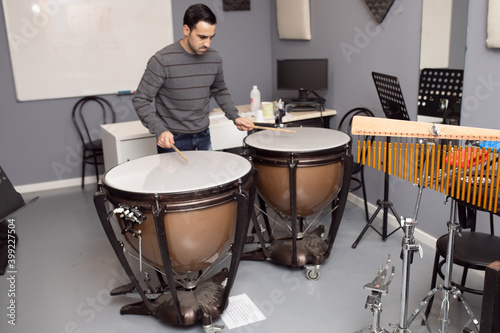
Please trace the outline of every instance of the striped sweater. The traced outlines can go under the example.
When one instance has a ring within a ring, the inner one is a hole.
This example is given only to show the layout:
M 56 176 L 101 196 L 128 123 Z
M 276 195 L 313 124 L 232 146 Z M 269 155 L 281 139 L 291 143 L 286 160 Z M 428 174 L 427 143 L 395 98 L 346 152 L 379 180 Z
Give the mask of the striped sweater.
M 209 127 L 210 98 L 214 97 L 216 102 L 230 120 L 235 120 L 239 115 L 226 86 L 223 75 L 222 60 L 218 52 L 210 48 L 202 55 L 193 55 L 186 52 L 179 41 L 165 47 L 152 56 L 148 62 L 147 67 L 132 100 L 135 109 L 142 123 L 148 128 L 150 132 L 158 137 L 162 133 L 168 130 L 177 134 L 188 134 L 201 132 Z

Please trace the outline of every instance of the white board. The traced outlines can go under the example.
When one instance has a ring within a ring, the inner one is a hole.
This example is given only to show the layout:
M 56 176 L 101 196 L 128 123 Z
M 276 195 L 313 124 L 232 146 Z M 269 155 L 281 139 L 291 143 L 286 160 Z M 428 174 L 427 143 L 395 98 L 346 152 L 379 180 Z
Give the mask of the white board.
M 148 60 L 156 51 L 173 42 L 173 32 L 171 0 L 2 0 L 17 98 L 20 101 L 63 98 L 92 95 L 115 94 L 121 91 L 131 91 L 135 90 L 144 72 Z

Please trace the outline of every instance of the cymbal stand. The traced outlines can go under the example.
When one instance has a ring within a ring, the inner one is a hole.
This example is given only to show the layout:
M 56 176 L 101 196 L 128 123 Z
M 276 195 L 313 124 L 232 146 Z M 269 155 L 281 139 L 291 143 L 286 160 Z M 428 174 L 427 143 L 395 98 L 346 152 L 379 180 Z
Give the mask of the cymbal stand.
M 412 333 L 408 328 L 410 323 L 407 321 L 408 309 L 409 281 L 410 283 L 410 266 L 412 262 L 414 252 L 419 251 L 421 258 L 423 255 L 421 245 L 415 243 L 414 232 L 417 222 L 417 216 L 423 190 L 423 187 L 419 187 L 419 190 L 415 207 L 413 218 L 407 218 L 401 217 L 400 225 L 404 233 L 402 244 L 402 251 L 401 256 L 403 261 L 402 272 L 401 298 L 400 301 L 400 316 L 398 325 L 393 325 L 394 327 L 393 333 Z
M 464 329 L 471 321 L 479 333 L 479 322 L 475 316 L 468 302 L 462 294 L 462 292 L 451 283 L 452 275 L 454 248 L 456 234 L 460 232 L 460 226 L 456 216 L 456 203 L 454 199 L 451 204 L 450 213 L 450 220 L 448 223 L 448 241 L 443 285 L 433 289 L 427 294 L 421 302 L 419 307 L 414 311 L 408 320 L 408 324 L 410 324 L 434 296 L 437 291 L 442 291 L 443 299 L 441 303 L 440 315 L 439 319 L 440 323 L 440 327 L 439 331 L 442 333 L 447 333 L 450 322 L 449 315 L 449 307 L 451 298 L 460 300 L 469 315 L 469 320 L 464 324 Z M 424 315 L 423 324 L 427 325 L 427 315 Z

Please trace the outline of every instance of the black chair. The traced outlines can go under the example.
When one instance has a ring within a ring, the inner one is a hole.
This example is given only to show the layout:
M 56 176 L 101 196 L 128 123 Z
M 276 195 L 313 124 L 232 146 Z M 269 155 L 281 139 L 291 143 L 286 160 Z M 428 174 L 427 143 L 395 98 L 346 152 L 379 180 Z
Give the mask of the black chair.
M 364 201 L 365 212 L 366 218 L 366 222 L 370 220 L 368 209 L 367 198 L 364 179 L 364 165 L 360 163 L 353 162 L 351 181 L 351 184 L 355 184 L 350 188 L 350 192 L 355 191 L 361 188 Z M 343 132 L 349 135 L 352 140 L 351 134 L 352 118 L 355 116 L 363 116 L 374 117 L 373 112 L 366 108 L 362 107 L 358 107 L 351 110 L 346 113 L 341 120 L 338 126 L 338 130 Z M 364 140 L 372 140 L 375 138 L 366 136 Z M 350 151 L 352 148 L 353 143 L 351 140 Z
M 72 115 L 74 124 L 81 139 L 82 145 L 82 182 L 81 187 L 84 188 L 85 168 L 86 164 L 93 165 L 98 183 L 99 177 L 98 165 L 104 165 L 102 139 L 100 125 L 116 122 L 116 115 L 113 106 L 106 100 L 100 97 L 94 96 L 89 96 L 81 99 L 74 106 Z
M 473 294 L 482 295 L 484 290 L 466 286 L 467 273 L 470 269 L 484 271 L 488 265 L 495 261 L 500 260 L 500 236 L 495 236 L 494 229 L 494 214 L 491 212 L 484 211 L 468 203 L 454 199 L 457 203 L 458 217 L 460 225 L 462 229 L 468 229 L 468 231 L 462 231 L 460 236 L 455 237 L 453 253 L 453 264 L 463 267 L 461 282 L 451 281 L 451 284 L 459 289 L 463 292 L 468 292 Z M 448 234 L 445 234 L 436 240 L 436 251 L 431 283 L 431 290 L 436 287 L 437 278 L 438 274 L 444 280 L 444 275 L 442 268 L 446 260 L 448 241 Z M 490 233 L 480 232 L 476 231 L 476 223 L 478 211 L 489 215 Z M 433 298 L 431 298 L 426 309 L 425 316 L 428 317 L 433 303 Z

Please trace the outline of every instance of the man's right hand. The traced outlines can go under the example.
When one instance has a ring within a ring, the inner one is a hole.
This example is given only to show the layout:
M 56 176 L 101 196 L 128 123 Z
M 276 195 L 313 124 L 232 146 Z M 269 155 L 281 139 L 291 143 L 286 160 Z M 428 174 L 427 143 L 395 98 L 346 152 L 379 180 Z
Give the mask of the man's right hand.
M 161 133 L 157 141 L 157 145 L 162 148 L 172 148 L 172 144 L 175 144 L 174 138 L 172 133 L 170 131 L 166 131 L 162 133 Z

